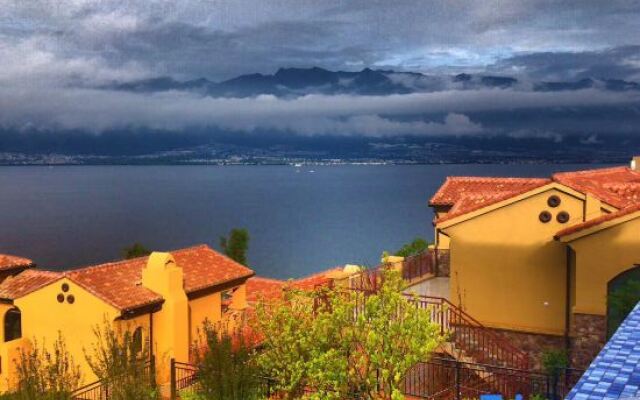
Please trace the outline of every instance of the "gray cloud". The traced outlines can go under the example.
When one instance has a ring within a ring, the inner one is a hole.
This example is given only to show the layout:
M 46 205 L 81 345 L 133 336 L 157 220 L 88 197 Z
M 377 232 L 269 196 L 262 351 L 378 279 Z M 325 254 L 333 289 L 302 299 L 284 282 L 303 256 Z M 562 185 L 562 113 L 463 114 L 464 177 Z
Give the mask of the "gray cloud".
M 507 113 L 522 110 L 568 110 L 592 107 L 634 107 L 640 104 L 640 92 L 615 93 L 593 89 L 568 92 L 530 92 L 511 90 L 489 89 L 461 91 L 448 91 L 385 96 L 309 95 L 293 99 L 284 99 L 271 96 L 259 96 L 255 98 L 231 99 L 203 97 L 190 93 L 177 91 L 149 94 L 70 88 L 57 88 L 48 90 L 26 91 L 20 88 L 4 88 L 0 96 L 0 124 L 7 128 L 33 127 L 42 129 L 83 130 L 98 133 L 105 130 L 141 127 L 168 130 L 181 130 L 190 128 L 211 126 L 233 131 L 277 130 L 305 134 L 351 134 L 374 135 L 414 134 L 431 135 L 443 134 L 456 135 L 485 132 L 484 127 L 468 115 L 494 112 Z
M 330 1 L 294 0 L 227 0 L 145 1 L 123 0 L 96 1 L 86 0 L 6 0 L 0 10 L 0 19 L 7 22 L 0 27 L 0 43 L 9 47 L 35 43 L 38 51 L 47 52 L 56 60 L 96 59 L 114 69 L 130 69 L 132 65 L 144 68 L 149 75 L 168 75 L 176 77 L 221 79 L 252 72 L 271 72 L 281 66 L 319 66 L 334 69 L 356 69 L 373 66 L 423 70 L 467 68 L 477 69 L 517 54 L 556 52 L 571 54 L 630 45 L 640 37 L 640 4 L 636 1 L 616 1 L 574 0 L 561 2 L 546 0 L 487 0 L 470 2 L 461 0 L 401 0 L 392 2 L 375 0 Z M 513 66 L 523 66 L 514 60 Z
M 182 1 L 144 0 L 5 0 L 0 8 L 0 60 L 0 124 L 7 128 L 75 129 L 98 133 L 111 129 L 146 128 L 176 130 L 210 126 L 240 132 L 271 130 L 302 134 L 355 134 L 377 136 L 404 134 L 429 135 L 507 134 L 516 137 L 558 137 L 560 130 L 609 130 L 611 121 L 584 123 L 588 118 L 561 119 L 553 113 L 589 109 L 620 108 L 638 114 L 638 92 L 610 92 L 594 89 L 539 94 L 526 85 L 531 80 L 575 80 L 589 77 L 640 80 L 640 4 L 636 1 L 552 0 L 429 0 L 325 0 L 188 0 Z M 525 83 L 514 90 L 482 89 L 462 90 L 439 79 L 392 76 L 395 80 L 424 93 L 387 96 L 304 96 L 294 99 L 279 99 L 271 96 L 243 99 L 208 98 L 185 92 L 146 94 L 92 89 L 106 84 L 163 76 L 184 80 L 202 77 L 219 80 L 255 72 L 271 73 L 281 66 L 317 66 L 333 69 L 358 70 L 369 67 L 424 71 L 437 75 L 465 71 L 515 75 Z M 509 113 L 552 113 L 557 127 L 525 127 Z M 627 121 L 615 129 L 632 131 L 636 125 Z

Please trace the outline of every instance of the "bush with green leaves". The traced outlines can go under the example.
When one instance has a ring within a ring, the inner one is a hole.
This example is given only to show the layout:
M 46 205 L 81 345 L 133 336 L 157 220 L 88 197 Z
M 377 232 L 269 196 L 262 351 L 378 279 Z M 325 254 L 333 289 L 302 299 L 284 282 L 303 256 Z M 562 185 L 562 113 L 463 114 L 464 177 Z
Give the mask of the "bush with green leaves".
M 194 354 L 195 362 L 198 372 L 198 382 L 195 393 L 195 398 L 205 400 L 251 400 L 259 398 L 259 385 L 258 376 L 252 344 L 240 331 L 230 334 L 223 332 L 207 321 L 204 325 L 201 335 L 201 340 L 196 343 Z
M 263 349 L 258 356 L 258 363 L 264 375 L 272 377 L 276 383 L 276 389 L 288 399 L 306 398 L 311 399 L 346 399 L 356 395 L 362 399 L 404 399 L 401 390 L 402 382 L 407 372 L 419 361 L 427 361 L 432 353 L 443 340 L 439 326 L 432 323 L 428 311 L 416 307 L 412 299 L 402 294 L 404 283 L 397 271 L 385 270 L 383 274 L 382 285 L 379 291 L 366 295 L 362 292 L 320 289 L 313 292 L 289 291 L 281 302 L 259 304 L 257 308 L 256 329 L 264 335 Z
M 428 249 L 429 243 L 425 239 L 421 238 L 415 238 L 413 241 L 402 246 L 402 248 L 397 251 L 394 255 L 404 257 L 409 257 L 413 255 L 420 254 Z
M 94 328 L 95 341 L 90 350 L 85 350 L 85 355 L 88 363 L 95 374 L 109 389 L 110 400 L 150 400 L 158 398 L 158 394 L 155 388 L 154 375 L 149 363 L 149 345 L 143 341 L 141 336 L 131 331 L 130 327 L 119 326 L 117 330 L 113 324 L 105 320 L 102 326 L 98 326 Z
M 240 229 L 236 228 L 231 230 L 229 237 L 220 237 L 220 246 L 226 255 L 233 260 L 243 265 L 247 265 L 247 259 L 246 254 L 248 249 L 250 237 L 247 229 Z
M 146 256 L 151 254 L 151 250 L 150 250 L 140 243 L 137 242 L 132 245 L 124 248 L 122 251 L 123 258 L 127 259 L 131 259 Z
M 11 400 L 70 400 L 72 392 L 78 388 L 82 378 L 80 369 L 75 363 L 72 356 L 68 352 L 64 338 L 59 334 L 51 349 L 44 344 L 40 347 L 37 341 L 33 339 L 33 344 L 30 349 L 21 351 L 19 360 L 16 360 L 17 387 L 15 392 L 5 395 L 4 399 Z

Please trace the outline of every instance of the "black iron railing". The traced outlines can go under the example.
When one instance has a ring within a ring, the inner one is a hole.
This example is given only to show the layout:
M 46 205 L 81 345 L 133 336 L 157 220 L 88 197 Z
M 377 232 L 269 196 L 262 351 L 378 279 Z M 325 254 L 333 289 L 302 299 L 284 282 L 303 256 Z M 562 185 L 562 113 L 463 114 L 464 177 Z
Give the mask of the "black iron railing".
M 558 400 L 565 397 L 583 374 L 584 370 L 568 369 L 564 370 L 557 379 L 541 372 L 457 361 L 450 358 L 434 357 L 428 361 L 418 363 L 408 371 L 402 382 L 401 389 L 405 397 L 417 399 L 444 400 L 477 399 L 484 394 L 500 394 L 505 398 L 515 398 L 516 394 L 522 395 L 525 399 L 531 399 L 535 394 L 551 400 Z M 171 399 L 176 399 L 175 395 L 185 391 L 194 391 L 197 387 L 198 374 L 195 366 L 181 363 L 172 363 L 172 385 L 176 390 Z M 260 394 L 264 399 L 279 398 L 277 381 L 267 377 L 259 377 Z M 308 394 L 316 392 L 312 387 L 301 388 L 301 393 Z M 353 400 L 361 398 L 354 392 L 346 397 Z
M 112 396 L 115 385 L 118 385 L 118 377 L 110 380 L 102 379 L 83 386 L 72 393 L 70 398 L 73 400 L 109 400 Z M 155 359 L 153 358 L 145 362 L 142 368 L 142 374 L 149 379 L 149 384 L 151 387 L 155 387 Z

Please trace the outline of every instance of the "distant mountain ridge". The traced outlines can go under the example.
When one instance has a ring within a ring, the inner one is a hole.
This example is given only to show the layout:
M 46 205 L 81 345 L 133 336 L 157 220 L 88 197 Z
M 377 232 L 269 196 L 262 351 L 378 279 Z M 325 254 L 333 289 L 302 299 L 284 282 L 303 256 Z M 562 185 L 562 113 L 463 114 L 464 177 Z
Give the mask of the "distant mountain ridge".
M 434 75 L 420 73 L 388 70 L 376 70 L 368 68 L 356 72 L 342 71 L 332 71 L 317 67 L 309 68 L 279 68 L 275 74 L 262 74 L 258 73 L 242 75 L 225 81 L 215 82 L 205 78 L 183 81 L 165 76 L 129 82 L 118 82 L 103 86 L 104 89 L 138 92 L 158 92 L 174 90 L 189 91 L 212 97 L 252 97 L 260 95 L 273 95 L 279 97 L 293 97 L 311 94 L 326 94 L 377 95 L 406 94 L 420 92 L 432 92 L 446 90 L 467 90 L 485 88 L 521 88 L 537 91 L 562 91 L 598 88 L 605 90 L 620 91 L 640 90 L 640 83 L 620 80 L 591 78 L 574 81 L 542 82 L 527 82 L 508 76 L 486 75 L 482 74 Z

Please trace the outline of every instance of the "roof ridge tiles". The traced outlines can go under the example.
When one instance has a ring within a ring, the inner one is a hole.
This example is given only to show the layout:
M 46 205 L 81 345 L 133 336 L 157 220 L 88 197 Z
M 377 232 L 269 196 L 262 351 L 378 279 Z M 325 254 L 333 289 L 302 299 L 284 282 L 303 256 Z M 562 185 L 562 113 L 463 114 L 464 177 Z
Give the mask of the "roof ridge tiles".
M 83 272 L 88 272 L 94 270 L 101 269 L 105 269 L 111 267 L 115 267 L 124 264 L 129 264 L 134 262 L 141 261 L 144 259 L 148 259 L 148 255 L 133 258 L 106 262 L 94 265 L 90 265 L 82 267 L 72 269 L 64 271 L 65 275 L 76 274 Z M 172 254 L 181 254 L 195 249 L 205 247 L 209 247 L 205 244 L 201 244 L 175 250 L 170 250 L 165 252 Z

